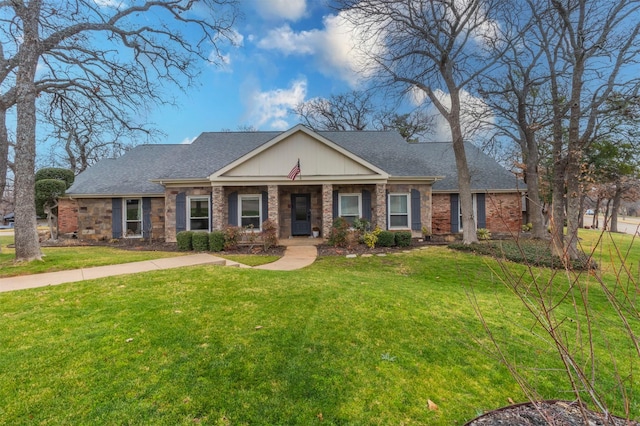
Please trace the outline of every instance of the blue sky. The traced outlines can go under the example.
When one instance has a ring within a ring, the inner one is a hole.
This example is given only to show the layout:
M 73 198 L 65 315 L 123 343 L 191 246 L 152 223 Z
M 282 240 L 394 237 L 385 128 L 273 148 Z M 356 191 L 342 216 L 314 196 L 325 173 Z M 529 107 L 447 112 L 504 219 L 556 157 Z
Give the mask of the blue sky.
M 325 6 L 323 0 L 242 0 L 241 7 L 244 16 L 236 23 L 237 46 L 222 45 L 222 66 L 204 66 L 198 86 L 185 93 L 171 93 L 177 96 L 178 108 L 166 107 L 151 111 L 148 120 L 167 135 L 158 142 L 169 143 L 188 143 L 204 131 L 237 130 L 239 126 L 252 126 L 260 130 L 284 130 L 297 124 L 297 119 L 289 114 L 289 110 L 299 103 L 315 97 L 328 97 L 332 94 L 343 93 L 357 87 L 357 69 L 351 49 L 353 37 L 348 25 L 332 10 Z

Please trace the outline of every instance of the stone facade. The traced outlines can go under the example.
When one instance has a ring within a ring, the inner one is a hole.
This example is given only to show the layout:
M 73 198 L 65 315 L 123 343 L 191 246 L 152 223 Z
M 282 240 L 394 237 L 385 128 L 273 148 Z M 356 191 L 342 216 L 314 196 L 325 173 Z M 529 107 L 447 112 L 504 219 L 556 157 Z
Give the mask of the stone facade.
M 163 224 L 164 228 L 163 232 L 165 241 L 170 242 L 176 242 L 176 198 L 179 193 L 185 193 L 187 197 L 194 196 L 207 196 L 212 198 L 212 187 L 172 187 L 165 190 L 165 197 L 166 203 L 164 206 L 164 215 L 165 219 Z
M 425 184 L 388 184 L 386 185 L 388 193 L 411 193 L 412 190 L 417 190 L 420 194 L 420 203 L 421 207 L 420 212 L 420 221 L 423 227 L 430 231 L 431 231 L 432 209 L 430 209 L 432 197 L 431 185 Z M 422 229 L 413 231 L 412 232 L 413 237 L 422 237 Z M 383 205 L 382 205 L 386 223 L 386 210 L 384 210 L 386 206 L 386 201 L 383 200 Z

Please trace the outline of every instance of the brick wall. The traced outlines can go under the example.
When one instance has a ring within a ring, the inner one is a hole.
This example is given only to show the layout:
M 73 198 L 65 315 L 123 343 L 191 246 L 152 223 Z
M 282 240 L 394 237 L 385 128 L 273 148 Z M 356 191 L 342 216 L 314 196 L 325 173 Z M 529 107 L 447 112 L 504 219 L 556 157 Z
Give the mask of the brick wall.
M 502 193 L 498 194 L 487 194 L 485 201 L 486 221 L 486 227 L 492 232 L 498 233 L 503 232 L 519 232 L 522 224 L 521 197 L 519 193 Z M 450 234 L 451 228 L 450 194 L 433 194 L 433 202 L 432 231 L 434 235 Z
M 60 234 L 72 233 L 78 231 L 78 208 L 77 201 L 67 198 L 60 198 L 58 201 L 58 228 Z

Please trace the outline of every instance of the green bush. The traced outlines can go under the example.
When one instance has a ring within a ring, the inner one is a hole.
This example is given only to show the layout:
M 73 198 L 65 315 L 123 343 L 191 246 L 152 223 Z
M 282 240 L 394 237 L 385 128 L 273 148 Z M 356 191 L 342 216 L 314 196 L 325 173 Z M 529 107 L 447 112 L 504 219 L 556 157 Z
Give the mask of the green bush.
M 377 245 L 381 247 L 391 247 L 395 245 L 395 237 L 393 232 L 387 231 L 381 231 L 378 236 Z
M 330 233 L 328 240 L 328 244 L 331 246 L 344 247 L 348 244 L 349 230 L 350 227 L 348 222 L 342 217 L 339 217 L 334 220 Z
M 484 241 L 492 239 L 491 238 L 491 233 L 488 229 L 484 228 L 478 228 L 476 234 L 477 232 L 477 238 Z
M 208 233 L 200 231 L 201 232 L 193 232 L 192 237 L 192 247 L 194 251 L 201 252 L 208 251 L 209 247 L 209 237 Z
M 397 246 L 402 247 L 409 247 L 411 244 L 411 240 L 412 236 L 411 232 L 407 231 L 400 231 L 395 233 L 395 242 Z
M 193 235 L 193 231 L 182 231 L 177 233 L 176 238 L 177 242 L 177 246 L 180 251 L 189 251 L 193 250 L 192 241 Z
M 378 240 L 378 236 L 382 231 L 377 225 L 373 231 L 364 231 L 364 233 L 362 237 L 364 244 L 365 244 L 370 248 L 374 248 L 376 245 Z
M 220 231 L 214 231 L 209 234 L 209 250 L 212 252 L 219 252 L 223 250 L 225 242 L 225 237 L 224 232 Z
M 63 181 L 65 184 L 65 189 L 67 189 L 73 184 L 75 177 L 73 171 L 67 169 L 55 168 L 44 168 L 37 171 L 35 175 L 35 179 L 36 181 L 52 179 Z

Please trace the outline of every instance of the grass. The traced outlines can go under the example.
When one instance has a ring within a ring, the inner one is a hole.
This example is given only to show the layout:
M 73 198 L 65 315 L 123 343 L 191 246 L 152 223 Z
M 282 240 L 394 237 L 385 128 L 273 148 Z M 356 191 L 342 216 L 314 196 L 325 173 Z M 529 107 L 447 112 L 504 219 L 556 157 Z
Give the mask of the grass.
M 0 424 L 205 424 L 222 425 L 291 424 L 368 425 L 372 424 L 459 425 L 485 411 L 525 398 L 505 367 L 494 358 L 492 346 L 467 297 L 473 294 L 506 354 L 536 386 L 544 398 L 571 398 L 567 381 L 551 351 L 536 339 L 536 328 L 517 299 L 501 284 L 500 266 L 490 258 L 433 247 L 426 250 L 390 256 L 352 259 L 324 257 L 308 268 L 291 273 L 205 266 L 102 279 L 67 285 L 0 294 L 0 348 Z M 618 370 L 640 367 L 638 359 L 627 347 L 616 317 L 594 286 L 592 304 L 609 328 L 596 343 L 614 353 Z M 599 367 L 604 387 L 615 389 L 611 364 L 606 357 Z M 631 397 L 631 416 L 640 417 L 640 402 Z M 621 413 L 622 405 L 611 392 L 608 402 Z M 508 264 L 512 272 L 523 272 L 522 265 Z M 633 246 L 631 262 L 638 262 L 640 255 Z M 558 307 L 568 315 L 574 315 L 570 306 Z M 428 408 L 429 399 L 439 406 L 436 412 Z
M 177 256 L 181 256 L 190 253 L 180 252 L 146 251 L 145 250 L 133 251 L 101 246 L 77 247 L 72 246 L 43 248 L 45 256 L 41 262 L 33 262 L 26 264 L 14 264 L 15 250 L 6 246 L 13 243 L 13 236 L 0 236 L 0 244 L 2 248 L 0 255 L 0 278 L 23 275 L 100 266 Z M 278 256 L 248 255 L 226 255 L 222 253 L 213 253 L 214 255 L 245 264 L 249 266 L 256 266 L 273 262 L 279 258 Z

